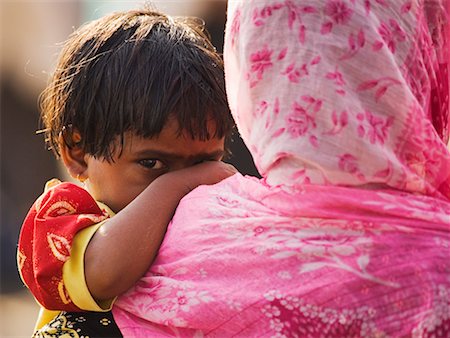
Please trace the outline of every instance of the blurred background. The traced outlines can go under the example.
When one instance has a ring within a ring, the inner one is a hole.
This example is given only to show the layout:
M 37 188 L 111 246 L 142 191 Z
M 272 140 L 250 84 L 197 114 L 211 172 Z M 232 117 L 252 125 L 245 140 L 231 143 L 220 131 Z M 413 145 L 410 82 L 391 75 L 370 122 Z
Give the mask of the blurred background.
M 0 170 L 1 193 L 0 200 L 0 337 L 30 337 L 37 317 L 38 307 L 19 279 L 16 266 L 16 245 L 22 221 L 33 202 L 42 191 L 46 181 L 53 177 L 66 178 L 65 174 L 54 158 L 52 153 L 46 150 L 42 136 L 35 133 L 39 128 L 38 96 L 45 86 L 49 75 L 52 71 L 62 44 L 71 32 L 85 22 L 115 11 L 146 6 L 152 6 L 171 15 L 193 15 L 203 19 L 211 35 L 213 43 L 221 52 L 223 44 L 223 34 L 226 17 L 226 0 L 173 0 L 133 1 L 55 0 L 51 1 L 33 0 L 0 0 Z M 258 176 L 247 150 L 237 134 L 230 148 L 233 155 L 229 160 L 244 174 Z

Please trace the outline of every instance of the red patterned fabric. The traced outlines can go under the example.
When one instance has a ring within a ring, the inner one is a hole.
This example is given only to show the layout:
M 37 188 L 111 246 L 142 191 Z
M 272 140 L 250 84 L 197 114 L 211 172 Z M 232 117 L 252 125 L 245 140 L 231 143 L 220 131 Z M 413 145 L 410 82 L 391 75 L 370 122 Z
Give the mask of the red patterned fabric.
M 19 240 L 18 255 L 19 270 L 23 280 L 36 299 L 45 309 L 52 310 L 81 311 L 70 298 L 64 284 L 62 272 L 64 263 L 70 258 L 73 239 L 77 232 L 85 228 L 96 224 L 109 217 L 106 211 L 100 209 L 96 202 L 86 190 L 72 183 L 61 183 L 46 191 L 34 204 L 27 215 L 23 224 Z

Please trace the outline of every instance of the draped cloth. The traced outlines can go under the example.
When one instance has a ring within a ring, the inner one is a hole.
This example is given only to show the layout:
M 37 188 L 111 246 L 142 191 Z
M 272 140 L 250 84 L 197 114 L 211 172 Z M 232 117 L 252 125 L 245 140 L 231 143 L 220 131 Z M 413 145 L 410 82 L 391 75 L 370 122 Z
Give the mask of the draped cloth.
M 213 186 L 200 186 L 182 200 L 170 225 L 156 261 L 144 277 L 116 302 L 113 313 L 124 336 L 239 337 L 407 337 L 449 336 L 450 327 L 450 153 L 446 145 L 449 138 L 449 2 L 445 0 L 386 1 L 326 0 L 242 0 L 229 2 L 224 54 L 227 90 L 230 106 L 241 134 L 263 178 L 259 180 L 237 174 Z

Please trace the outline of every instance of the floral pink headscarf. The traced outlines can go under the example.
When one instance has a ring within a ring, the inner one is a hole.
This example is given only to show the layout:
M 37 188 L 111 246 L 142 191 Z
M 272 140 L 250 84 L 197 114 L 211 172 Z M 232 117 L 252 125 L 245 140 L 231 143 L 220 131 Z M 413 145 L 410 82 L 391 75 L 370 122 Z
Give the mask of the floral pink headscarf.
M 252 5 L 230 0 L 229 11 L 233 14 L 226 48 L 227 88 L 231 108 L 243 138 L 250 149 L 258 169 L 270 185 L 298 186 L 306 183 L 374 188 L 386 187 L 450 199 L 450 153 L 446 146 L 449 134 L 449 57 L 448 14 L 445 10 L 446 1 L 433 0 L 417 1 L 356 1 L 250 1 Z
M 190 193 L 180 202 L 155 262 L 145 276 L 128 292 L 117 300 L 112 312 L 124 336 L 145 337 L 437 337 L 448 337 L 450 330 L 450 155 L 447 148 L 449 113 L 449 77 L 448 0 L 242 0 L 229 2 L 224 55 L 227 88 L 231 108 L 240 131 L 263 177 L 259 180 L 237 174 L 213 186 L 201 186 Z

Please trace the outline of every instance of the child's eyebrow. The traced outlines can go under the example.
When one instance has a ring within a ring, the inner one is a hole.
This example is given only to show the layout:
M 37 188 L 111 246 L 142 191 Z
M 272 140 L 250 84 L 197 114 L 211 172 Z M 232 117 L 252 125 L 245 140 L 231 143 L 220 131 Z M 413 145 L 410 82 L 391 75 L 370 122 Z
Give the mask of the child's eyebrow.
M 155 158 L 163 158 L 176 160 L 179 159 L 206 159 L 221 158 L 225 155 L 225 151 L 223 149 L 220 149 L 209 152 L 198 153 L 192 154 L 186 155 L 186 154 L 168 151 L 154 150 L 147 150 L 137 151 L 135 154 L 140 157 Z

